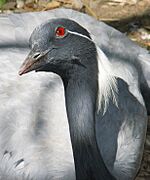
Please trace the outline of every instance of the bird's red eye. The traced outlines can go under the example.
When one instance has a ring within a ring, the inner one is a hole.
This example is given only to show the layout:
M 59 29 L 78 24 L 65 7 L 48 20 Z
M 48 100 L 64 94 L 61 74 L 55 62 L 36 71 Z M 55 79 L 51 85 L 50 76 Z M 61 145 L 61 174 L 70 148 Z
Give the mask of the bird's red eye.
M 66 31 L 64 27 L 58 27 L 56 30 L 56 36 L 59 37 L 63 37 L 66 33 Z

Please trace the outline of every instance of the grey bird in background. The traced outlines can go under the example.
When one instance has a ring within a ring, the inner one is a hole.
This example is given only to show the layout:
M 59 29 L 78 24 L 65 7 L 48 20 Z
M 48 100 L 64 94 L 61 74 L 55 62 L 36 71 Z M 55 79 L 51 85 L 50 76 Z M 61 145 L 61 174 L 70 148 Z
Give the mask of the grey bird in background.
M 0 109 L 0 179 L 33 179 L 40 180 L 51 179 L 74 180 L 76 175 L 76 179 L 106 179 L 131 180 L 135 178 L 140 166 L 144 144 L 147 122 L 147 115 L 145 104 L 149 113 L 149 60 L 150 56 L 148 51 L 131 42 L 126 36 L 111 27 L 84 14 L 72 10 L 60 9 L 45 12 L 3 16 L 0 17 L 0 98 L 1 102 Z M 33 72 L 21 77 L 17 73 L 19 68 L 26 56 L 27 58 L 22 67 L 20 74 L 26 73 L 32 70 L 41 71 L 37 73 Z M 43 71 L 54 72 L 55 74 Z M 39 25 L 47 20 L 43 25 Z M 39 26 L 32 32 L 37 25 Z M 69 18 L 70 20 L 61 18 Z

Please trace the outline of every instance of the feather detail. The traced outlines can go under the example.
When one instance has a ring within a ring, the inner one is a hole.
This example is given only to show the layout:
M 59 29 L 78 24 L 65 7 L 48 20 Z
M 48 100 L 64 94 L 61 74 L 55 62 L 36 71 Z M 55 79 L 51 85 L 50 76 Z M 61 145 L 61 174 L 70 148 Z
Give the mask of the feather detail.
M 96 45 L 97 51 L 98 69 L 98 95 L 97 108 L 97 112 L 100 112 L 98 111 L 103 110 L 103 116 L 107 110 L 107 109 L 110 99 L 112 99 L 113 103 L 118 107 L 117 97 L 118 91 L 117 85 L 117 81 L 113 73 L 112 65 L 111 64 L 106 56 L 101 49 L 97 46 Z

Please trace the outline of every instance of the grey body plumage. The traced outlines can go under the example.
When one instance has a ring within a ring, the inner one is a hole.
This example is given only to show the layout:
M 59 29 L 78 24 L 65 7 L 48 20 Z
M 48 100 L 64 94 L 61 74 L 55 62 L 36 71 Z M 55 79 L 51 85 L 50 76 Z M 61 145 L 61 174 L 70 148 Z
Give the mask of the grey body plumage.
M 30 74 L 19 79 L 15 74 L 8 80 L 6 76 L 2 76 L 2 82 L 6 81 L 6 88 L 9 85 L 18 96 L 14 97 L 8 91 L 8 97 L 11 98 L 12 104 L 8 104 L 8 100 L 7 96 L 2 96 L 4 92 L 5 83 L 2 83 L 2 88 L 1 99 L 9 105 L 9 113 L 6 117 L 5 115 L 7 109 L 1 110 L 0 119 L 5 119 L 5 124 L 1 122 L 1 128 L 6 130 L 1 133 L 1 152 L 9 152 L 4 155 L 8 157 L 11 151 L 12 155 L 11 158 L 2 158 L 2 164 L 0 168 L 0 173 L 2 178 L 9 179 L 13 175 L 14 179 L 29 179 L 33 178 L 38 179 L 74 179 L 74 165 L 70 141 L 65 108 L 64 101 L 62 83 L 57 76 L 42 72 L 35 74 Z M 146 68 L 148 62 L 144 63 L 149 56 L 147 51 L 137 46 L 120 33 L 112 28 L 85 15 L 75 17 L 76 11 L 59 9 L 45 13 L 39 14 L 42 22 L 45 17 L 50 18 L 54 16 L 59 17 L 64 13 L 64 18 L 73 16 L 75 20 L 80 22 L 90 32 L 92 38 L 105 54 L 108 59 L 112 64 L 113 72 L 116 77 L 118 93 L 117 98 L 118 105 L 116 105 L 111 97 L 107 106 L 105 114 L 99 110 L 99 113 L 95 112 L 96 122 L 96 137 L 104 162 L 111 173 L 118 179 L 123 179 L 128 180 L 134 178 L 139 168 L 141 160 L 146 130 L 146 111 L 143 99 L 140 92 L 140 87 L 146 91 L 148 91 L 146 87 L 149 83 L 147 76 L 149 72 Z M 28 38 L 31 31 L 36 25 L 41 23 L 40 21 L 27 27 L 23 28 L 28 21 L 37 18 L 32 14 L 24 15 L 12 15 L 6 21 L 13 23 L 17 19 L 21 28 L 16 29 L 17 33 L 15 38 L 9 36 L 3 39 L 3 35 L 0 43 L 3 48 L 3 53 L 1 50 L 1 57 L 7 59 L 12 67 L 10 56 L 20 59 L 27 53 L 28 49 L 19 49 L 21 43 L 24 48 L 28 46 Z M 41 50 L 46 51 L 48 46 L 50 45 L 49 36 L 42 34 L 39 39 L 34 38 L 33 42 L 40 42 L 40 47 L 37 51 Z M 92 63 L 92 61 L 78 61 L 78 57 L 76 53 L 73 62 L 67 67 L 71 68 L 73 66 L 81 68 L 83 72 L 87 71 L 87 63 Z M 54 57 L 59 57 L 63 66 L 66 63 L 64 57 L 65 53 L 60 53 L 54 46 Z M 71 48 L 71 42 L 66 49 L 64 48 L 64 52 L 70 47 L 67 59 L 72 58 L 72 50 L 78 48 L 77 53 L 82 46 Z M 20 62 L 13 62 L 14 67 L 4 68 L 7 73 L 11 68 L 14 74 L 19 66 Z M 27 122 L 23 119 L 19 125 L 19 116 L 20 112 L 25 115 Z M 24 165 L 20 170 L 16 169 L 16 163 L 23 162 L 24 159 Z M 58 75 L 64 76 L 58 68 L 60 64 L 57 68 L 53 68 Z M 91 70 L 88 75 L 91 78 L 97 71 Z M 76 31 L 89 37 L 87 31 Z M 8 49 L 11 49 L 9 56 L 5 58 L 5 52 L 8 52 Z M 63 78 L 66 86 L 67 82 L 68 73 Z M 49 59 L 55 63 L 54 59 L 49 58 L 47 53 L 47 57 L 43 62 Z M 18 88 L 25 93 L 19 96 Z M 12 128 L 14 123 L 21 131 Z M 88 19 L 88 23 L 84 24 L 83 18 Z M 46 66 L 44 70 L 48 71 L 53 70 Z M 16 122 L 11 122 L 12 114 L 14 118 Z M 26 138 L 24 142 L 20 143 L 21 138 Z M 49 34 L 51 28 L 44 31 Z M 89 77 L 88 81 L 90 86 L 92 85 Z M 28 150 L 24 151 L 25 146 L 28 146 Z M 88 49 L 90 56 L 94 55 Z M 18 133 L 22 135 L 18 140 Z M 89 112 L 86 108 L 85 115 Z M 14 31 L 14 25 L 10 25 Z M 18 99 L 22 96 L 22 102 Z M 86 97 L 82 103 L 86 103 Z M 25 113 L 28 106 L 28 114 Z M 94 31 L 91 25 L 94 24 Z M 78 101 L 81 97 L 74 100 Z M 18 113 L 16 108 L 20 109 Z M 7 23 L 3 28 L 7 27 Z M 88 47 L 88 45 L 89 41 L 86 41 Z M 43 28 L 40 25 L 39 29 Z M 41 34 L 38 31 L 37 35 Z M 21 39 L 18 41 L 18 36 Z M 75 38 L 72 42 L 75 43 Z M 78 44 L 82 43 L 79 40 Z M 13 104 L 13 99 L 16 102 Z M 75 29 L 68 29 L 72 31 Z M 15 83 L 18 78 L 17 84 Z M 17 150 L 15 147 L 17 144 Z

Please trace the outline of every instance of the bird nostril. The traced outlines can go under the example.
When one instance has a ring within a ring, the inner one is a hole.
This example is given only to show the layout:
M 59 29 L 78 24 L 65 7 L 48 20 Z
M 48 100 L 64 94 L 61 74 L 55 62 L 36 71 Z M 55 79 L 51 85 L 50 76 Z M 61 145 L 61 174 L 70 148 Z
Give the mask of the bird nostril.
M 38 53 L 34 54 L 33 57 L 35 59 L 37 59 L 40 55 L 39 51 Z

